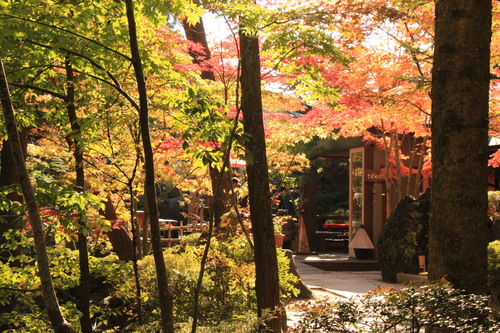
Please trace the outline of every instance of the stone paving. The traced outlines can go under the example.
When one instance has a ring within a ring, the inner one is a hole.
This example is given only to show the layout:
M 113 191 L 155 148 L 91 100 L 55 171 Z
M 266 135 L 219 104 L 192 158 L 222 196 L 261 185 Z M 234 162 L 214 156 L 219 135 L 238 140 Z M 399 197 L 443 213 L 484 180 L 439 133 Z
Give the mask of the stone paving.
M 402 284 L 394 283 L 386 283 L 382 281 L 381 275 L 380 271 L 325 271 L 306 264 L 307 260 L 348 260 L 347 254 L 331 253 L 329 254 L 318 254 L 314 255 L 304 254 L 298 254 L 294 255 L 294 259 L 303 282 L 312 290 L 319 289 L 323 289 L 342 297 L 349 298 L 356 295 L 363 294 L 378 287 L 393 288 L 399 288 Z

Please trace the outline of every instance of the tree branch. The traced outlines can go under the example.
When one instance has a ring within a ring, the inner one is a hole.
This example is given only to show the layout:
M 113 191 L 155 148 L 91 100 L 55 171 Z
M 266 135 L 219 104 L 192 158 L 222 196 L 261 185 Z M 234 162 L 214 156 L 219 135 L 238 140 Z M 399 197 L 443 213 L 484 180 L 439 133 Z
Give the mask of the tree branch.
M 84 36 L 78 33 L 62 28 L 51 24 L 40 22 L 26 18 L 21 17 L 13 15 L 4 14 L 0 16 L 0 19 L 4 19 L 8 18 L 20 20 L 43 26 L 48 27 L 52 29 L 57 30 L 73 35 L 77 37 L 88 41 L 99 46 L 124 58 L 129 61 L 131 61 L 131 57 L 128 56 L 103 44 L 90 38 Z
M 29 292 L 38 292 L 42 291 L 38 288 L 32 289 L 22 289 L 7 287 L 0 287 L 0 290 L 5 290 L 19 292 L 24 292 L 22 293 Z
M 67 96 L 53 91 L 48 89 L 29 84 L 23 84 L 11 82 L 9 82 L 10 85 L 22 88 L 38 91 L 42 93 L 51 95 L 64 101 L 67 102 Z
M 86 60 L 92 65 L 98 69 L 104 71 L 107 75 L 113 82 L 112 83 L 97 76 L 77 70 L 73 70 L 76 72 L 85 74 L 109 85 L 116 89 L 119 93 L 127 99 L 138 112 L 139 110 L 139 106 L 135 100 L 127 93 L 123 89 L 119 81 L 111 72 L 91 58 L 81 53 L 71 50 L 64 48 L 60 48 L 58 49 L 67 53 L 71 54 Z M 49 49 L 54 49 L 52 46 L 39 43 L 30 39 L 26 39 L 26 41 L 38 46 Z M 64 68 L 63 66 L 55 66 L 53 67 Z

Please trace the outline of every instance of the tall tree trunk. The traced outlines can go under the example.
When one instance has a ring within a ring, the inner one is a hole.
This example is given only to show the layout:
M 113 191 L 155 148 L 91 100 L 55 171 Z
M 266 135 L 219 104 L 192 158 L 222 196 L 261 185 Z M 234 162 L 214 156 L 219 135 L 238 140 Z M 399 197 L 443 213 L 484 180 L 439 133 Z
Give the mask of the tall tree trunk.
M 15 168 L 8 138 L 2 142 L 2 148 L 0 152 L 0 189 L 15 185 L 19 185 L 19 181 Z M 0 244 L 5 244 L 14 241 L 19 241 L 20 245 L 21 236 L 17 236 L 15 240 L 4 238 L 4 233 L 10 230 L 20 230 L 24 228 L 24 220 L 21 213 L 13 209 L 6 208 L 0 210 L 0 215 L 3 219 L 0 223 Z M 10 266 L 20 267 L 22 264 L 20 260 L 11 260 L 17 257 L 21 252 L 21 246 L 14 249 L 0 248 L 0 262 L 4 263 L 8 262 Z M 4 313 L 11 313 L 16 304 L 16 299 L 1 305 L 0 306 L 0 317 Z M 6 199 L 19 203 L 23 201 L 21 194 L 16 191 L 7 194 Z M 24 128 L 20 133 L 23 151 L 26 152 L 27 142 L 27 132 Z
M 200 64 L 210 59 L 211 57 L 211 53 L 208 44 L 204 27 L 203 21 L 200 17 L 200 20 L 194 25 L 189 24 L 187 21 L 183 20 L 183 26 L 185 33 L 187 39 L 195 43 L 199 43 L 203 46 L 204 52 L 202 53 L 194 51 L 190 51 L 189 53 L 193 60 L 194 64 Z M 213 71 L 209 70 L 202 70 L 201 77 L 206 80 L 215 81 L 215 76 Z
M 66 56 L 66 77 L 67 81 L 66 92 L 66 106 L 71 127 L 70 142 L 72 142 L 73 153 L 75 160 L 76 184 L 77 191 L 85 192 L 85 178 L 83 148 L 81 141 L 82 133 L 78 117 L 76 113 L 75 98 L 75 79 L 70 57 Z M 80 318 L 81 327 L 83 333 L 88 333 L 92 332 L 92 327 L 90 315 L 91 281 L 89 263 L 88 246 L 86 234 L 85 230 L 87 227 L 84 217 L 80 216 L 78 220 L 79 228 L 77 245 L 79 253 L 80 281 L 79 291 L 78 308 L 82 314 Z
M 244 120 L 244 130 L 250 136 L 244 147 L 247 161 L 247 171 L 249 192 L 250 214 L 254 239 L 254 255 L 256 267 L 256 288 L 258 311 L 258 316 L 262 315 L 265 308 L 272 311 L 274 317 L 267 322 L 268 328 L 274 332 L 281 332 L 281 322 L 286 313 L 280 308 L 278 270 L 272 213 L 267 159 L 262 110 L 259 45 L 258 37 L 245 34 L 240 26 L 241 85 L 242 93 L 242 109 Z
M 150 226 L 149 209 L 147 193 L 144 185 L 144 216 L 143 220 L 142 237 L 142 252 L 144 256 L 148 254 L 149 254 L 150 248 Z
M 2 148 L 0 152 L 0 188 L 4 186 L 19 185 L 19 179 L 15 168 L 15 164 L 12 163 L 13 158 L 9 142 L 9 139 L 5 139 L 2 144 Z M 0 214 L 4 220 L 0 224 L 0 245 L 5 243 L 8 241 L 3 237 L 4 233 L 11 229 L 14 230 L 18 230 L 22 228 L 22 216 L 12 210 L 0 210 Z M 19 254 L 20 249 L 0 249 L 0 262 L 6 262 L 11 258 Z M 22 202 L 22 196 L 16 192 L 7 193 L 7 199 L 14 202 Z M 24 130 L 19 133 L 21 137 L 21 143 L 23 152 L 26 152 L 27 142 L 26 138 L 28 131 Z M 19 263 L 13 262 L 16 266 Z
M 232 207 L 231 202 L 232 198 L 231 193 L 232 182 L 229 170 L 220 170 L 215 167 L 209 166 L 209 172 L 211 179 L 212 192 L 213 198 L 212 209 L 210 213 L 214 216 L 215 226 L 219 226 L 221 221 L 221 217 L 229 211 Z M 203 20 L 201 19 L 194 25 L 189 24 L 187 21 L 183 20 L 183 25 L 186 37 L 189 41 L 202 45 L 204 52 L 190 51 L 190 55 L 193 59 L 193 63 L 198 64 L 205 62 L 211 58 L 211 53 L 208 44 L 204 27 Z M 214 72 L 208 69 L 204 69 L 201 73 L 201 77 L 206 80 L 215 81 L 215 77 Z M 218 186 L 218 179 L 222 176 L 222 181 Z
M 232 201 L 231 189 L 232 183 L 229 171 L 227 170 L 220 170 L 215 167 L 209 166 L 209 171 L 211 179 L 212 193 L 212 197 L 211 212 L 210 212 L 213 216 L 215 226 L 218 227 L 220 226 L 223 215 L 230 211 L 232 206 Z M 219 181 L 220 178 L 222 178 L 220 182 Z
M 50 273 L 50 268 L 45 241 L 45 236 L 35 196 L 26 167 L 21 144 L 17 128 L 14 112 L 10 98 L 10 94 L 2 60 L 0 60 L 0 99 L 1 99 L 7 132 L 10 138 L 9 142 L 15 165 L 28 210 L 28 214 L 33 233 L 39 274 L 44 302 L 52 326 L 56 333 L 74 332 L 73 328 L 64 318 L 61 312 L 53 285 Z
M 430 250 L 429 267 L 430 278 L 434 280 L 445 278 L 456 287 L 471 293 L 485 293 L 487 285 L 487 190 L 489 69 L 491 29 L 491 0 L 441 0 L 436 2 L 435 33 L 435 51 L 432 81 L 432 175 L 430 233 L 429 246 Z
M 130 215 L 131 215 L 130 220 L 131 229 L 133 237 L 132 239 L 133 257 L 133 267 L 135 279 L 136 298 L 138 311 L 138 320 L 140 325 L 144 324 L 143 323 L 142 307 L 141 294 L 141 287 L 139 271 L 138 264 L 138 260 L 139 253 L 138 249 L 142 248 L 138 242 L 140 239 L 138 224 L 136 216 L 136 203 L 134 190 L 133 186 L 133 182 L 131 179 L 128 184 L 128 190 L 131 198 Z
M 128 24 L 129 28 L 130 46 L 132 58 L 132 63 L 135 72 L 140 102 L 140 106 L 139 119 L 143 143 L 145 163 L 145 188 L 147 200 L 151 231 L 151 236 L 153 255 L 155 262 L 160 302 L 162 329 L 164 333 L 174 333 L 173 308 L 173 296 L 169 289 L 167 272 L 163 255 L 159 226 L 159 216 L 156 196 L 155 181 L 155 171 L 152 147 L 149 130 L 149 118 L 148 101 L 146 85 L 139 49 L 137 35 L 137 29 L 135 20 L 133 0 L 125 0 Z

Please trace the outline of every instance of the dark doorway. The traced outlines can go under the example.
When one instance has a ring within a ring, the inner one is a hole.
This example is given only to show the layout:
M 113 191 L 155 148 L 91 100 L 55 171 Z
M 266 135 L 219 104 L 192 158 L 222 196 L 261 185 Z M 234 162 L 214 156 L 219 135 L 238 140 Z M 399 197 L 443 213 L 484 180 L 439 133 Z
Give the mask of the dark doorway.
M 319 159 L 320 163 L 318 166 L 318 193 L 317 214 L 321 216 L 348 216 L 349 204 L 349 163 L 347 158 L 339 157 L 324 157 Z

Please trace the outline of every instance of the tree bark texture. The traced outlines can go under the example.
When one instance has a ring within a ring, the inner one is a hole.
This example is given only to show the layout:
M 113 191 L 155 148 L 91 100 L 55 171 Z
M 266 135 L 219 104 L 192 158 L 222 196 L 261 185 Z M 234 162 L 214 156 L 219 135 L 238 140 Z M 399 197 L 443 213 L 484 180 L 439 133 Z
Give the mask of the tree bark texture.
M 0 152 L 0 187 L 4 186 L 19 185 L 19 180 L 15 168 L 15 164 L 12 163 L 13 158 L 8 138 L 2 142 L 2 148 Z M 11 229 L 16 230 L 22 228 L 22 217 L 12 210 L 0 210 L 0 215 L 3 221 L 0 224 L 0 244 L 4 244 L 6 241 L 4 237 L 4 233 Z M 7 262 L 10 258 L 19 254 L 20 249 L 10 250 L 0 249 L 0 261 Z M 27 130 L 23 130 L 18 134 L 20 135 L 22 148 L 24 153 L 26 152 L 27 142 Z M 15 202 L 22 202 L 22 196 L 16 192 L 12 192 L 7 195 L 8 200 Z M 14 264 L 18 264 L 15 261 Z
M 128 189 L 131 199 L 132 197 L 130 208 L 130 221 L 132 236 L 132 255 L 133 267 L 135 279 L 136 298 L 139 324 L 142 325 L 143 323 L 142 307 L 141 292 L 141 285 L 138 264 L 139 257 L 142 259 L 142 253 L 140 245 L 138 242 L 140 240 L 139 229 L 139 224 L 136 216 L 137 210 L 134 189 L 132 179 L 128 183 Z
M 117 227 L 113 227 L 110 231 L 106 233 L 112 245 L 114 251 L 118 256 L 120 260 L 128 262 L 129 261 L 133 261 L 133 242 L 128 231 L 121 225 Z
M 302 211 L 298 210 L 301 217 L 299 224 L 301 222 L 299 236 L 299 252 L 310 252 L 310 249 L 317 250 L 317 242 L 315 238 L 315 234 L 317 227 L 317 205 L 318 201 L 317 194 L 318 182 L 317 167 L 312 164 L 310 170 L 306 173 L 305 182 L 301 188 L 301 198 L 307 198 L 302 204 Z
M 76 111 L 75 100 L 75 79 L 72 65 L 69 55 L 66 58 L 66 77 L 67 81 L 66 90 L 66 106 L 71 128 L 71 133 L 69 137 L 69 142 L 71 142 L 73 147 L 73 155 L 75 159 L 76 187 L 76 191 L 85 191 L 85 177 L 83 147 L 81 139 L 82 135 L 81 127 L 79 121 Z M 84 217 L 80 216 L 78 220 L 79 228 L 77 245 L 79 253 L 80 281 L 79 291 L 78 308 L 82 314 L 80 318 L 81 328 L 83 333 L 88 333 L 92 332 L 92 325 L 90 315 L 91 285 L 87 237 L 84 231 L 87 227 Z
M 213 214 L 214 221 L 214 225 L 218 228 L 221 224 L 222 216 L 231 210 L 232 204 L 231 199 L 232 201 L 231 189 L 232 183 L 230 175 L 228 170 L 220 170 L 214 167 L 209 166 L 209 170 L 211 179 L 212 191 L 212 197 L 211 214 Z M 222 177 L 221 181 L 218 180 Z
M 190 25 L 187 21 L 183 21 L 183 26 L 185 33 L 187 39 L 195 43 L 200 43 L 203 47 L 205 52 L 203 53 L 192 51 L 188 52 L 192 58 L 194 63 L 199 65 L 211 58 L 211 53 L 208 44 L 205 31 L 203 22 L 201 18 L 195 25 Z M 207 68 L 201 71 L 201 78 L 208 80 L 215 81 L 215 76 L 213 71 Z
M 50 270 L 50 266 L 46 247 L 44 230 L 35 196 L 26 167 L 14 113 L 11 101 L 7 80 L 2 62 L 0 59 L 0 97 L 2 105 L 7 133 L 9 136 L 9 142 L 13 159 L 27 206 L 29 219 L 32 229 L 33 234 L 42 293 L 44 301 L 52 327 L 56 333 L 74 332 L 73 328 L 64 318 L 61 312 L 53 285 Z
M 113 250 L 118 256 L 120 260 L 125 261 L 133 261 L 133 243 L 127 230 L 121 225 L 116 225 L 111 228 L 111 230 L 105 233 L 111 243 Z M 100 215 L 113 224 L 118 220 L 118 216 L 114 205 L 110 195 L 108 195 L 105 202 L 105 206 L 104 210 L 100 210 Z
M 159 225 L 159 215 L 156 197 L 155 180 L 155 172 L 153 152 L 149 130 L 149 118 L 148 101 L 146 85 L 139 49 L 133 2 L 132 0 L 125 0 L 127 16 L 129 27 L 130 46 L 132 58 L 132 64 L 134 68 L 139 96 L 140 105 L 139 118 L 145 161 L 145 193 L 147 200 L 151 231 L 151 239 L 153 255 L 155 262 L 158 285 L 161 314 L 162 329 L 164 333 L 174 333 L 173 306 L 173 296 L 169 289 L 167 272 L 163 254 Z
M 256 288 L 258 311 L 260 317 L 264 309 L 272 310 L 275 317 L 267 323 L 270 330 L 274 332 L 281 332 L 281 322 L 282 314 L 280 310 L 278 271 L 271 205 L 271 200 L 263 120 L 262 113 L 259 44 L 257 37 L 248 36 L 240 30 L 241 79 L 242 99 L 242 111 L 244 119 L 244 130 L 249 135 L 249 139 L 245 146 L 246 153 L 250 211 L 254 241 L 254 254 L 256 269 Z
M 445 278 L 456 287 L 471 293 L 485 293 L 487 285 L 487 189 L 489 69 L 491 29 L 491 0 L 441 0 L 436 2 L 435 33 L 435 50 L 432 80 L 432 181 L 431 198 L 429 275 L 434 280 Z

